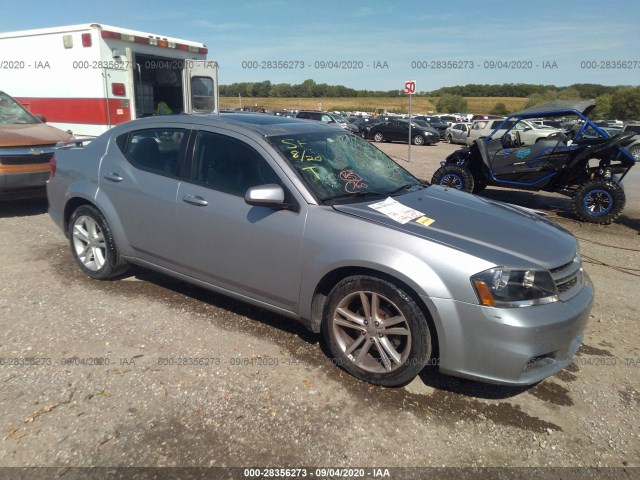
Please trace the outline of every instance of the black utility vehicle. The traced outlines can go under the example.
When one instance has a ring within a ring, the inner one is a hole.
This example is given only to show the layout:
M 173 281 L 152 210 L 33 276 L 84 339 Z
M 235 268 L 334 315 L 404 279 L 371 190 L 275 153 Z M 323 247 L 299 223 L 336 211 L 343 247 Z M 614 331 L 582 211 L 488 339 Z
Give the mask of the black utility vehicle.
M 432 177 L 432 183 L 448 186 L 477 194 L 489 185 L 528 190 L 557 192 L 571 197 L 573 210 L 581 220 L 601 224 L 609 224 L 619 216 L 625 204 L 625 194 L 620 182 L 637 160 L 624 147 L 632 134 L 612 137 L 586 117 L 596 104 L 591 101 L 572 102 L 568 101 L 552 101 L 511 115 L 487 137 L 477 140 L 472 146 L 461 149 L 449 155 Z M 521 120 L 535 118 L 556 118 L 576 116 L 582 121 L 571 139 L 559 132 L 531 145 L 523 145 L 518 131 L 513 129 Z M 583 133 L 588 129 L 592 129 L 599 134 L 599 138 L 584 138 Z M 497 131 L 503 130 L 510 121 L 512 126 L 498 138 L 493 138 Z

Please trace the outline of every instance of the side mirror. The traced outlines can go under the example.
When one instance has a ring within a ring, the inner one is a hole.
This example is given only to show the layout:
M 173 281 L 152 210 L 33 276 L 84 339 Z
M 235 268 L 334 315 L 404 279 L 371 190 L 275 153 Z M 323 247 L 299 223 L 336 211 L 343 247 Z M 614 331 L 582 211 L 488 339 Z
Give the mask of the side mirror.
M 45 123 L 47 122 L 45 117 L 43 115 L 39 114 L 34 114 L 34 115 L 37 119 L 43 123 Z
M 253 206 L 280 207 L 286 207 L 289 205 L 284 202 L 285 196 L 283 188 L 279 185 L 275 184 L 267 184 L 249 188 L 246 193 L 244 199 L 247 204 Z

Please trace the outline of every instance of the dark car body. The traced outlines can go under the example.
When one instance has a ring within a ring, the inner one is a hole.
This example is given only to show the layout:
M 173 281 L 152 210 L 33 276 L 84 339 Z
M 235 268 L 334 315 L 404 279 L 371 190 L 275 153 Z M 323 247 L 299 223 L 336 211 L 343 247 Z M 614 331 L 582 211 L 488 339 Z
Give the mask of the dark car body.
M 378 142 L 387 141 L 392 141 L 409 142 L 409 122 L 401 119 L 391 119 L 373 126 L 369 132 L 369 137 Z M 432 145 L 438 142 L 440 137 L 433 128 L 422 126 L 412 122 L 411 127 L 411 135 L 412 143 L 418 145 Z
M 432 177 L 432 183 L 446 185 L 476 193 L 480 192 L 489 185 L 524 190 L 556 192 L 571 197 L 572 210 L 581 220 L 593 223 L 609 224 L 620 215 L 626 201 L 621 182 L 636 160 L 625 145 L 629 145 L 633 134 L 623 134 L 612 137 L 588 118 L 589 113 L 595 106 L 595 102 L 589 101 L 576 102 L 557 100 L 533 107 L 511 115 L 503 120 L 494 120 L 493 132 L 474 141 L 470 147 L 459 150 L 449 155 Z M 549 134 L 534 143 L 523 143 L 520 132 L 527 134 L 532 128 L 519 129 L 519 125 L 532 118 L 547 117 L 555 118 L 575 115 L 580 121 L 574 124 L 570 137 L 557 130 L 549 129 Z

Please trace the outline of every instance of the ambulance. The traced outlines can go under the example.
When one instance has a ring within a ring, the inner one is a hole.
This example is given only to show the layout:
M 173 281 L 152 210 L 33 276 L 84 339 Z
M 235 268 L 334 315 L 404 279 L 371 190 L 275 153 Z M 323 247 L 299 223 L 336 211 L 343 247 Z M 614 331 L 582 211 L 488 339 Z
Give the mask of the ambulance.
M 77 137 L 94 137 L 114 126 L 133 119 L 160 114 L 183 113 L 218 113 L 218 63 L 207 59 L 208 48 L 202 43 L 94 23 L 5 33 L 0 33 L 0 76 L 2 89 L 16 99 L 29 111 L 53 126 L 72 133 Z

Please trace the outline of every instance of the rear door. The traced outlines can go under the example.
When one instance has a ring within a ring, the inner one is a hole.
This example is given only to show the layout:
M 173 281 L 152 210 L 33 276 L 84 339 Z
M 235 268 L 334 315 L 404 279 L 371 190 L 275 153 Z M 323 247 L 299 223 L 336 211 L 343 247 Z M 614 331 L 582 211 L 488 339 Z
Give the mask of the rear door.
M 138 258 L 173 269 L 176 255 L 176 198 L 180 177 L 181 160 L 184 156 L 189 132 L 186 128 L 177 128 L 173 125 L 167 124 L 136 130 L 120 135 L 115 142 L 111 142 L 108 153 L 101 159 L 99 175 L 100 195 L 105 196 L 101 203 L 108 204 L 115 211 L 122 230 L 127 238 L 127 244 L 134 250 L 133 254 Z
M 209 60 L 184 60 L 183 78 L 184 92 L 184 113 L 196 113 L 209 114 L 218 112 L 218 67 L 217 62 Z

